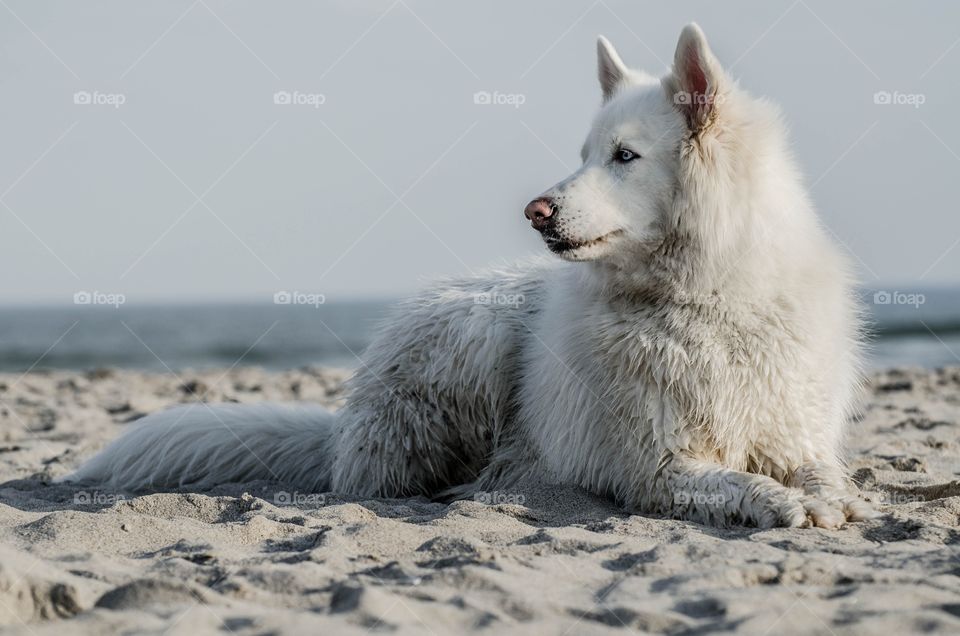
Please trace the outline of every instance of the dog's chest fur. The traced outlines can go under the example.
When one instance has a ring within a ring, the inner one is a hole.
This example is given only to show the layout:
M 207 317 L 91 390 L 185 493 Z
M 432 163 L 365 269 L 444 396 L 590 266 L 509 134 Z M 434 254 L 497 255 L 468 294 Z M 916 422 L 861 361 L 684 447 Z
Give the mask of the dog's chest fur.
M 735 315 L 728 300 L 715 296 L 667 301 L 625 297 L 603 300 L 567 292 L 550 294 L 524 366 L 521 420 L 549 467 L 563 478 L 625 498 L 640 488 L 672 454 L 683 454 L 746 471 L 780 475 L 801 461 L 803 419 L 825 415 L 803 369 L 802 344 L 784 307 L 745 307 L 741 302 Z

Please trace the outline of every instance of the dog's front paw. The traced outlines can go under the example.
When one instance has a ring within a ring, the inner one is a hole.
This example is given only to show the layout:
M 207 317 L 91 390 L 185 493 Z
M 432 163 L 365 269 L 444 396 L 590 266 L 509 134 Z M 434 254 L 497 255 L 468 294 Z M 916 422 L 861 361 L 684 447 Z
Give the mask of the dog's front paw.
M 804 504 L 799 497 L 791 496 L 781 492 L 776 492 L 760 499 L 757 503 L 757 509 L 752 517 L 757 528 L 766 529 L 777 527 L 803 527 L 810 524 Z
M 847 495 L 839 498 L 839 500 L 848 521 L 858 522 L 877 518 L 882 515 L 877 511 L 865 500 L 855 495 Z
M 754 523 L 761 528 L 783 527 L 837 529 L 848 521 L 855 522 L 876 518 L 879 514 L 865 501 L 855 496 L 832 497 L 828 498 L 808 495 L 776 493 L 762 498 L 757 502 L 758 510 L 754 515 Z
M 827 529 L 837 529 L 848 520 L 841 503 L 838 501 L 830 501 L 810 496 L 803 496 L 802 501 L 807 520 L 803 527 L 815 527 Z
M 848 521 L 857 522 L 875 518 L 879 515 L 867 502 L 855 496 L 844 496 L 832 498 L 820 498 L 813 496 L 805 496 L 802 500 L 809 522 L 809 526 L 830 529 L 837 529 Z

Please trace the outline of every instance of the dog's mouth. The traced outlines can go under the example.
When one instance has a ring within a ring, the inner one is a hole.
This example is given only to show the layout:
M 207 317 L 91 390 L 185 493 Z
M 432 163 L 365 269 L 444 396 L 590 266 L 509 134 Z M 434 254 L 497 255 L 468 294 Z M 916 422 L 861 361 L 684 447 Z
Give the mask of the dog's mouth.
M 620 235 L 624 232 L 621 228 L 596 238 L 584 241 L 572 241 L 556 237 L 544 237 L 544 240 L 549 250 L 560 255 L 571 255 L 575 252 L 604 244 L 613 238 Z

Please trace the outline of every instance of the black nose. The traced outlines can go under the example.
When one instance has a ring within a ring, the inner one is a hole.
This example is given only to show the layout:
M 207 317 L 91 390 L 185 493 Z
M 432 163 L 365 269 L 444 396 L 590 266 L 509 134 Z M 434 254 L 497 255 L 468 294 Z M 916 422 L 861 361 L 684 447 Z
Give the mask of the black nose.
M 525 216 L 530 220 L 533 228 L 542 231 L 555 223 L 555 215 L 556 207 L 552 199 L 545 197 L 540 197 L 527 204 L 524 211 Z

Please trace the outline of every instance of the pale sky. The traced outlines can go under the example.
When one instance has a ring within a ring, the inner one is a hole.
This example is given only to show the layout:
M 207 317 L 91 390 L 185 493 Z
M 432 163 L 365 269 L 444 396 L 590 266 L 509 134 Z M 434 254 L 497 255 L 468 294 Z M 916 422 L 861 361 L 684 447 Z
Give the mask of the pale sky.
M 960 227 L 956 191 L 960 174 L 960 44 L 960 4 L 946 0 L 922 2 L 618 2 L 454 2 L 437 0 L 297 2 L 178 0 L 145 3 L 5 0 L 0 6 L 0 272 L 0 303 L 69 302 L 78 289 L 120 293 L 133 301 L 260 299 L 280 289 L 322 293 L 329 299 L 404 294 L 433 276 L 463 273 L 544 251 L 541 242 L 521 216 L 525 202 L 573 170 L 599 94 L 595 74 L 595 38 L 604 33 L 629 64 L 660 75 L 671 60 L 678 32 L 687 21 L 699 21 L 719 58 L 745 88 L 780 103 L 791 129 L 794 148 L 825 223 L 855 256 L 865 285 L 960 283 Z M 474 104 L 477 91 L 496 92 L 503 104 Z M 890 92 L 892 104 L 874 103 L 877 91 Z M 274 103 L 279 90 L 301 104 Z

